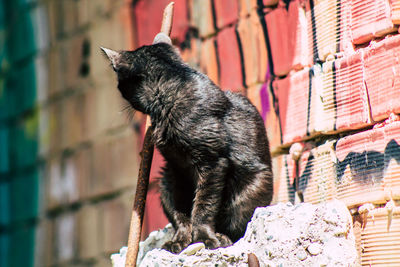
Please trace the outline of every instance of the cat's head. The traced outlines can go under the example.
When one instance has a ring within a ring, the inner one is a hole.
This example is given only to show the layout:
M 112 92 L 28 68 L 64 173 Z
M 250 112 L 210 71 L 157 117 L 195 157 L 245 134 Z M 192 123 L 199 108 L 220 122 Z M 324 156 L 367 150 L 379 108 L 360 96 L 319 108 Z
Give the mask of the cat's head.
M 122 95 L 131 105 L 135 109 L 145 113 L 153 94 L 159 89 L 157 83 L 162 77 L 168 76 L 172 65 L 182 61 L 171 44 L 165 41 L 161 35 L 161 41 L 155 41 L 154 45 L 143 46 L 133 51 L 116 51 L 106 48 L 101 47 L 101 49 L 110 61 L 112 67 L 118 78 L 118 88 Z

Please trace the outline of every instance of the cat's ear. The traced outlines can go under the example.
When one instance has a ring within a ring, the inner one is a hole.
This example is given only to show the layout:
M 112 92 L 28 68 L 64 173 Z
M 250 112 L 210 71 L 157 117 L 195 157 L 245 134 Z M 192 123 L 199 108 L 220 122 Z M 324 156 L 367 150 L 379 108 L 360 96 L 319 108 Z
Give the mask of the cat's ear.
M 117 70 L 120 62 L 121 54 L 118 52 L 107 48 L 101 47 L 100 47 L 102 51 L 107 57 L 110 61 L 112 65 L 114 70 Z
M 162 43 L 166 43 L 170 45 L 172 45 L 172 42 L 169 36 L 166 34 L 162 32 L 161 32 L 159 33 L 158 33 L 155 37 L 153 41 L 153 44 Z

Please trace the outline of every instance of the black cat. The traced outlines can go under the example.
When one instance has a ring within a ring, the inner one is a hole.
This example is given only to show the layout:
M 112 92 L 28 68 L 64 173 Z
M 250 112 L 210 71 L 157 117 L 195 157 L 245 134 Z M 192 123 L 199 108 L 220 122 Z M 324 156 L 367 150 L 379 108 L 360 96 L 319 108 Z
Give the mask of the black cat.
M 207 248 L 214 248 L 228 245 L 241 238 L 256 207 L 269 205 L 272 197 L 273 184 L 269 146 L 263 121 L 255 107 L 242 95 L 223 91 L 206 76 L 193 69 L 183 62 L 173 47 L 166 43 L 158 43 L 131 51 L 116 52 L 108 49 L 103 49 L 118 76 L 118 87 L 122 95 L 134 109 L 149 115 L 154 132 L 154 142 L 166 161 L 161 182 L 161 202 L 166 215 L 176 231 L 172 241 L 166 243 L 163 247 L 177 254 L 189 244 L 196 242 L 204 242 Z

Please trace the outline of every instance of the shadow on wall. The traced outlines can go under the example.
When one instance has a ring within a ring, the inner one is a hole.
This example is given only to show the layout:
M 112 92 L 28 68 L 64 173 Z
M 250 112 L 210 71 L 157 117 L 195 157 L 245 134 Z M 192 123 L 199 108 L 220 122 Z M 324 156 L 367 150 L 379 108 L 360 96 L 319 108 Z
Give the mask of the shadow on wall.
M 374 150 L 364 151 L 361 153 L 355 152 L 351 152 L 347 154 L 343 161 L 338 161 L 335 166 L 336 168 L 336 183 L 341 183 L 346 169 L 346 167 L 350 169 L 352 180 L 363 185 L 372 185 L 381 182 L 387 171 L 390 163 L 393 159 L 400 165 L 400 145 L 393 139 L 387 143 L 383 153 Z M 286 182 L 289 200 L 290 202 L 295 203 L 295 192 L 305 192 L 308 186 L 315 163 L 314 156 L 310 153 L 303 171 L 299 176 L 298 181 L 292 183 L 289 173 L 286 174 Z M 287 161 L 285 161 L 287 172 L 289 170 Z M 299 184 L 297 191 L 296 189 L 296 182 Z

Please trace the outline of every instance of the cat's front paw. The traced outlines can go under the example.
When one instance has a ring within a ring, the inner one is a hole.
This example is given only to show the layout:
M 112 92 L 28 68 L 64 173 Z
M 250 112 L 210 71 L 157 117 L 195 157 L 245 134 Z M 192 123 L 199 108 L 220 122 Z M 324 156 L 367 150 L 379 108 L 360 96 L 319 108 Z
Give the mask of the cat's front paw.
M 220 243 L 221 248 L 222 247 L 226 247 L 232 245 L 232 243 L 233 243 L 229 237 L 224 234 L 220 233 L 216 233 L 216 236 Z
M 179 253 L 191 243 L 192 243 L 192 238 L 191 234 L 190 227 L 181 227 L 180 229 L 179 227 L 171 241 L 166 242 L 162 247 L 162 248 L 171 252 L 177 254 Z
M 163 249 L 167 250 L 175 254 L 177 254 L 181 252 L 181 251 L 189 245 L 190 244 L 183 241 L 168 241 L 162 246 L 162 250 Z
M 213 230 L 207 225 L 203 225 L 199 226 L 193 227 L 192 236 L 193 243 L 201 242 L 204 243 L 206 248 L 209 249 L 214 249 L 220 247 L 221 247 L 221 242 L 217 237 L 217 236 Z

